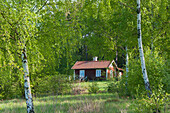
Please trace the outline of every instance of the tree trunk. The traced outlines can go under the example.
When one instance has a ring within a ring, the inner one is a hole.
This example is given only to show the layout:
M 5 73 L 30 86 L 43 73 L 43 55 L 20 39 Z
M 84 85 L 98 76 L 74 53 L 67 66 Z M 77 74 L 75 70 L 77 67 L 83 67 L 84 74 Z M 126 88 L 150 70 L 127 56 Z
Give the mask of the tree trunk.
M 128 94 L 128 87 L 127 89 L 128 85 L 128 71 L 129 73 L 128 65 L 128 58 L 127 45 L 126 47 L 126 84 L 125 82 L 126 88 L 126 94 Z
M 140 5 L 140 0 L 137 0 L 137 26 L 138 40 L 139 50 L 141 62 L 142 71 L 145 85 L 146 90 L 150 91 L 151 94 L 151 92 L 150 86 L 149 82 L 146 69 L 144 56 L 142 44 L 142 40 L 141 29 L 141 20 Z M 148 96 L 150 96 L 149 93 Z
M 126 47 L 126 77 L 128 77 L 128 70 L 129 72 L 128 67 L 128 57 L 127 46 Z
M 25 95 L 27 107 L 27 113 L 34 113 L 33 101 L 31 93 L 30 82 L 28 74 L 29 75 L 28 63 L 27 62 L 26 49 L 23 49 L 22 54 L 22 60 L 24 72 L 24 83 Z

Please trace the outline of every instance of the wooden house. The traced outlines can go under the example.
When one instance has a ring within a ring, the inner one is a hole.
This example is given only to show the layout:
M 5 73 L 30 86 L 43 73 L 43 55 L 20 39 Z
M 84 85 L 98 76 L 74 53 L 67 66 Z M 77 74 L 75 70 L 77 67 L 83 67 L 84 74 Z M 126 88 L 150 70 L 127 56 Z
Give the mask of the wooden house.
M 105 80 L 108 79 L 119 76 L 123 75 L 123 69 L 118 68 L 114 60 L 112 61 L 97 61 L 97 57 L 95 57 L 94 56 L 93 61 L 77 61 L 73 66 L 71 69 L 74 69 L 74 81 L 77 78 L 81 79 L 86 78 L 90 80 L 101 79 Z

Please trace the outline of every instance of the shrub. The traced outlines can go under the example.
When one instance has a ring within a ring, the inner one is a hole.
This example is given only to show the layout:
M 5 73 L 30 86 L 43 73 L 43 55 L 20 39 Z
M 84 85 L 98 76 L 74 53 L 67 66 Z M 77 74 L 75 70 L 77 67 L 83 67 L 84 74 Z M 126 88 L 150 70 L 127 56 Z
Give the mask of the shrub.
M 148 76 L 151 89 L 155 89 L 153 88 L 158 87 L 159 84 L 163 84 L 163 88 L 167 93 L 169 90 L 169 86 L 168 88 L 170 78 L 167 76 L 169 76 L 168 69 L 168 61 L 166 57 L 168 55 L 164 54 L 161 54 L 155 50 L 152 54 L 149 48 L 146 48 L 145 51 L 145 56 L 146 68 Z M 136 90 L 138 89 L 141 95 L 145 93 L 145 86 L 142 73 L 141 66 L 140 58 L 139 57 L 138 58 L 139 54 L 135 52 L 133 52 L 129 54 L 129 71 L 127 81 L 127 87 L 130 95 L 134 97 L 137 93 Z M 126 82 L 125 80 L 121 81 L 125 83 L 122 84 L 126 84 Z M 123 79 L 127 78 L 125 77 L 125 75 Z M 140 85 L 139 89 L 138 86 L 138 85 Z M 162 81 L 159 80 L 162 79 Z
M 109 93 L 113 93 L 118 92 L 118 81 L 113 80 L 112 82 L 108 84 L 107 90 Z
M 161 84 L 160 84 L 158 89 L 154 89 L 152 92 L 152 94 L 150 98 L 148 96 L 144 95 L 140 96 L 138 94 L 135 102 L 134 100 L 134 104 L 131 106 L 134 107 L 136 112 L 141 112 L 152 113 L 150 112 L 154 113 L 158 113 L 162 111 L 163 111 L 163 107 L 167 106 L 166 105 L 167 99 L 167 95 L 163 89 L 163 85 Z M 168 110 L 164 109 L 164 113 L 165 112 Z M 138 90 L 137 92 L 139 93 Z
M 36 95 L 47 95 L 51 94 L 52 95 L 57 94 L 61 95 L 59 94 L 70 94 L 71 92 L 72 87 L 71 82 L 69 79 L 70 78 L 66 76 L 68 75 L 64 75 L 62 74 L 57 73 L 53 75 L 47 75 L 39 80 L 38 84 L 36 89 L 37 89 L 36 93 L 38 94 Z
M 88 91 L 90 92 L 88 93 L 98 93 L 99 89 L 98 84 L 96 82 L 92 82 L 92 85 L 89 85 Z
M 107 90 L 109 93 L 113 93 L 117 92 L 119 96 L 123 96 L 127 95 L 126 87 L 125 86 L 124 79 L 120 79 L 118 82 L 116 79 L 113 79 L 111 83 L 108 84 Z

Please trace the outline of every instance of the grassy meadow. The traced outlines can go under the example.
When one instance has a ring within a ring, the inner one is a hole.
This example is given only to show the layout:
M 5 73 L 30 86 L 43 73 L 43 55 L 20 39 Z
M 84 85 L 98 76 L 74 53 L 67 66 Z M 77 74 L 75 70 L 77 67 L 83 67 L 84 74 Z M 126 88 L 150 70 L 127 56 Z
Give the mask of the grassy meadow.
M 127 112 L 129 106 L 132 100 L 124 99 L 119 99 L 116 95 L 107 93 L 101 93 L 97 94 L 88 94 L 74 95 L 54 96 L 42 97 L 38 98 L 34 98 L 34 108 L 36 113 L 59 113 L 57 112 L 64 113 L 68 112 L 70 113 L 85 112 L 89 112 L 93 113 L 97 112 L 102 113 L 111 113 L 116 112 L 114 113 L 121 112 Z M 26 104 L 24 99 L 12 99 L 14 100 L 9 100 L 1 101 L 0 106 L 1 107 L 0 110 L 1 113 L 26 113 Z
M 134 109 L 136 108 L 132 107 L 131 106 L 135 100 L 133 99 L 119 97 L 117 93 L 108 93 L 106 92 L 107 82 L 110 82 L 108 81 L 104 81 L 102 82 L 97 82 L 98 85 L 100 89 L 99 88 L 99 93 L 95 94 L 88 94 L 88 86 L 93 83 L 91 82 L 74 83 L 73 85 L 76 90 L 76 88 L 80 89 L 80 90 L 79 94 L 65 95 L 56 95 L 52 96 L 40 97 L 33 98 L 34 108 L 36 113 L 84 113 L 128 113 L 135 113 Z M 13 99 L 11 100 L 6 100 L 0 101 L 0 113 L 26 113 L 26 104 L 25 99 Z
M 108 84 L 112 81 L 93 81 L 91 82 L 78 82 L 73 84 L 73 86 L 75 89 L 79 89 L 82 91 L 79 93 L 90 93 L 88 91 L 89 85 L 93 85 L 91 84 L 95 82 L 96 84 L 97 82 L 98 88 L 99 86 L 99 90 L 100 94 L 102 92 L 107 92 L 107 88 Z

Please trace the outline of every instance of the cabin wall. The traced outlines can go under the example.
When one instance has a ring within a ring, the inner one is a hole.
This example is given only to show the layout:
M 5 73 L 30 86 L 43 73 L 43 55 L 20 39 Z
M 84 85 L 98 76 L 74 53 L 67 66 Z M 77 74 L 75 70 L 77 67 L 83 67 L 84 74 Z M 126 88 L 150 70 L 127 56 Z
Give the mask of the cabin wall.
M 79 75 L 79 70 L 77 68 L 75 71 L 75 75 Z
M 108 79 L 119 76 L 119 72 L 121 72 L 121 75 L 123 75 L 123 71 L 118 71 L 117 69 L 114 68 L 116 67 L 110 66 L 107 72 L 109 73 L 107 73 L 108 75 Z M 112 74 L 111 72 L 112 69 Z M 115 71 L 116 70 L 116 73 Z
M 96 76 L 95 77 L 96 71 L 96 69 L 86 69 L 85 72 L 85 76 L 87 76 L 89 80 L 94 80 Z
M 79 76 L 80 72 L 80 70 L 85 70 L 85 78 L 87 76 L 89 80 L 94 80 L 98 78 L 102 79 L 106 79 L 106 69 L 101 69 L 101 77 L 96 77 L 96 69 L 76 69 L 75 71 L 75 75 L 78 76 Z

